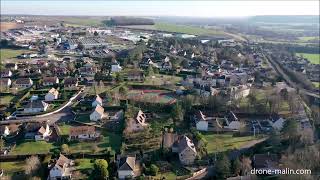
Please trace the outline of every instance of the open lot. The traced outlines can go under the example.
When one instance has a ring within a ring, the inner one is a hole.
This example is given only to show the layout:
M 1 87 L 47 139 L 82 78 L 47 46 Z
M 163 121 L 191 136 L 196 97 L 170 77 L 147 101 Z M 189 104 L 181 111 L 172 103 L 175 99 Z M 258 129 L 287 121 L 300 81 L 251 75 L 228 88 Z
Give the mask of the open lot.
M 233 135 L 231 134 L 220 134 L 206 133 L 202 133 L 208 143 L 207 147 L 208 153 L 221 152 L 233 149 L 238 149 L 245 145 L 251 141 L 253 140 L 257 140 L 257 137 L 251 136 L 237 137 L 233 137 Z
M 304 56 L 303 57 L 308 59 L 312 64 L 320 64 L 320 54 L 316 54 L 302 53 L 296 53 L 300 56 Z
M 110 148 L 115 151 L 117 151 L 120 149 L 121 143 L 121 136 L 117 134 L 106 132 L 104 132 L 102 133 L 103 137 L 101 140 L 102 141 L 94 142 L 93 141 L 87 142 L 82 142 L 70 143 L 69 148 L 71 152 L 72 153 L 76 152 L 80 152 L 84 153 L 87 152 L 91 152 L 95 151 L 94 147 L 98 147 L 97 151 L 100 152 L 109 148 Z
M 133 100 L 140 102 L 149 102 L 165 104 L 172 104 L 176 102 L 176 99 L 171 96 L 169 91 L 161 90 L 130 90 L 127 95 L 127 98 Z
M 11 95 L 7 95 L 5 96 L 1 96 L 0 99 L 0 104 L 3 105 L 9 105 L 12 100 L 15 96 Z
M 2 61 L 8 59 L 16 58 L 17 56 L 22 54 L 23 53 L 27 53 L 32 52 L 28 50 L 24 50 L 8 49 L 0 49 L 0 56 L 1 54 L 0 59 Z
M 42 153 L 46 153 L 50 152 L 50 150 L 54 148 L 54 145 L 45 141 L 24 141 L 20 143 L 17 143 L 16 147 L 9 153 L 13 155 L 16 154 L 33 154 Z
M 0 166 L 2 170 L 3 169 L 6 174 L 12 174 L 24 171 L 24 169 L 25 161 L 15 161 L 11 162 L 0 162 Z

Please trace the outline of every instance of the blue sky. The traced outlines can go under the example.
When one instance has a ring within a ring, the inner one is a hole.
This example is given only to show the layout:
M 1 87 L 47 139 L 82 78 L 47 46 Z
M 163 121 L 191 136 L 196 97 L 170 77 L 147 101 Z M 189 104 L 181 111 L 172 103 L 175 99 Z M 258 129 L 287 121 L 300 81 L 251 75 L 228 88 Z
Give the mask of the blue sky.
M 186 16 L 209 17 L 226 17 L 242 16 L 265 15 L 319 15 L 319 0 L 311 1 L 238 1 L 188 1 L 136 1 L 132 0 L 122 1 L 66 1 L 68 0 L 61 1 L 45 0 L 47 1 L 11 0 L 1 0 L 1 14 L 22 14 L 45 15 L 80 15 L 103 16 L 113 15 L 154 16 Z

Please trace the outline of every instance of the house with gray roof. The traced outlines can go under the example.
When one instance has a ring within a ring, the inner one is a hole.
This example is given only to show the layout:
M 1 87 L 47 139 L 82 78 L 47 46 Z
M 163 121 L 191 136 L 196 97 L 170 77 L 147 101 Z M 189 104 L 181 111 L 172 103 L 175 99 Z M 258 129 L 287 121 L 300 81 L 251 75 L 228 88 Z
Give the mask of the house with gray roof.
M 136 158 L 137 157 L 128 155 L 129 156 L 118 156 L 117 158 L 118 176 L 119 179 L 133 178 L 139 175 L 139 166 L 136 161 Z

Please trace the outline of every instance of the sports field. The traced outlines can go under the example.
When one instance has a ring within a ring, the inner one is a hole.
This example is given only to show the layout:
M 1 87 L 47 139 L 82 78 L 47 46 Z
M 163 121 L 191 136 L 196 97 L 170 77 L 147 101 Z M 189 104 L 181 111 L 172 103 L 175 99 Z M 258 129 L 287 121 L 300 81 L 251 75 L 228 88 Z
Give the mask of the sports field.
M 172 104 L 176 102 L 176 100 L 174 97 L 170 96 L 170 92 L 169 91 L 161 90 L 130 90 L 127 95 L 127 98 L 133 100 L 140 102 L 149 102 L 165 104 Z

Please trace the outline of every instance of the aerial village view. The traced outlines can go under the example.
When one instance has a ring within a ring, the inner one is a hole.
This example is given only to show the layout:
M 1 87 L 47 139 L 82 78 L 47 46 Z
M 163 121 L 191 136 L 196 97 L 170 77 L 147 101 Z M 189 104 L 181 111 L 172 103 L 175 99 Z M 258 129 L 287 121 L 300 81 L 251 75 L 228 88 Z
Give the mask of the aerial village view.
M 219 10 L 211 1 L 161 2 L 134 1 L 110 2 L 112 6 L 108 9 L 108 1 L 98 1 L 15 1 L 3 0 L 1 4 L 1 36 L 0 121 L 0 180 L 50 180 L 83 179 L 97 180 L 105 179 L 172 180 L 221 179 L 236 180 L 274 179 L 287 180 L 320 180 L 320 100 L 319 1 L 307 1 L 312 11 L 308 11 L 307 5 L 301 7 L 297 14 L 292 14 L 290 4 L 305 3 L 298 1 L 271 2 L 268 7 L 288 5 L 288 15 L 266 14 L 275 16 L 264 16 L 260 14 L 248 15 L 241 19 L 206 17 L 197 17 L 198 8 L 207 6 Z M 140 3 L 143 10 L 148 7 L 157 14 L 136 14 L 134 3 Z M 163 9 L 181 8 L 179 12 L 171 12 L 167 15 L 157 11 L 156 5 Z M 258 8 L 264 8 L 263 4 L 253 1 L 239 1 L 238 4 L 253 4 Z M 229 1 L 221 12 L 226 12 L 233 2 Z M 105 12 L 97 15 L 104 7 L 115 14 Z M 187 10 L 194 3 L 195 14 Z M 124 8 L 128 13 L 120 14 Z M 116 8 L 119 4 L 119 14 Z

